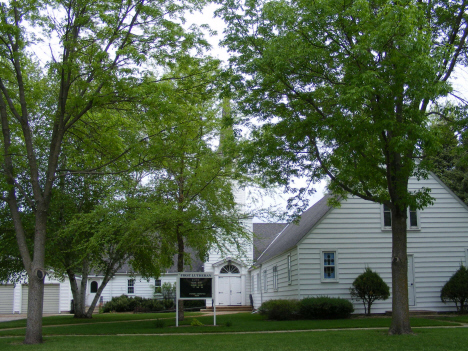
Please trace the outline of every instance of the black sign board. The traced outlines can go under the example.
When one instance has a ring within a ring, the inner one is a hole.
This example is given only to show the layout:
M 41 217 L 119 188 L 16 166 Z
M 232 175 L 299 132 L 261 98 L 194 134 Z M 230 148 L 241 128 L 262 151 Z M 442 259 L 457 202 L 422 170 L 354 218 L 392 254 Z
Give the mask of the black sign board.
M 201 273 L 181 273 L 179 277 L 179 286 L 180 292 L 179 299 L 207 299 L 212 298 L 212 278 L 211 274 Z

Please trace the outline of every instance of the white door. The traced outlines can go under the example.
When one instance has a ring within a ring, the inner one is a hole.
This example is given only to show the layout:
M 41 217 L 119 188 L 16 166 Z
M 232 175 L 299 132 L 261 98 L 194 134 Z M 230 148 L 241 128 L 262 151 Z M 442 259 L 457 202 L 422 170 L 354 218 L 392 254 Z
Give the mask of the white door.
M 230 282 L 231 298 L 230 305 L 242 305 L 242 297 L 241 282 L 241 278 L 240 276 L 236 276 L 234 277 L 230 277 Z
M 230 303 L 230 284 L 229 277 L 227 276 L 219 276 L 218 279 L 218 305 L 229 305 Z
M 14 291 L 14 285 L 0 285 L 0 313 L 6 313 L 10 314 L 13 313 Z
M 218 276 L 218 305 L 224 305 L 222 306 L 233 305 L 242 305 L 241 276 Z
M 414 275 L 414 257 L 413 255 L 409 255 L 407 256 L 408 262 L 408 301 L 410 306 L 415 306 L 415 296 Z

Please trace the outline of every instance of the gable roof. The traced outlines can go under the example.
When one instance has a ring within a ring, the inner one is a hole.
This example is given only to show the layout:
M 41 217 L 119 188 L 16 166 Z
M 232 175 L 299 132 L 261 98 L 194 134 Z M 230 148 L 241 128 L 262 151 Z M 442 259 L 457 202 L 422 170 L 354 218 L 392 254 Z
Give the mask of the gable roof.
M 253 223 L 253 231 L 254 235 L 253 240 L 253 246 L 254 250 L 253 261 L 256 261 L 262 253 L 269 245 L 273 240 L 289 223 Z
M 332 196 L 326 195 L 320 200 L 301 215 L 301 218 L 298 224 L 290 223 L 277 235 L 257 259 L 256 264 L 260 264 L 295 247 L 298 243 L 321 219 L 332 207 L 327 204 L 328 199 Z

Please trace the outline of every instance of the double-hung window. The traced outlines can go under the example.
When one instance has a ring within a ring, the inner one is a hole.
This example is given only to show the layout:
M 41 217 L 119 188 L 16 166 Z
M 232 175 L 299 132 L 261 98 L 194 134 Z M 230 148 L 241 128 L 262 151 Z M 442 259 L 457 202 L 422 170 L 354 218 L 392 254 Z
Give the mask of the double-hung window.
M 291 255 L 288 255 L 287 258 L 287 270 L 288 284 L 290 284 L 292 283 L 292 279 L 291 262 Z
M 160 279 L 156 279 L 155 282 L 155 293 L 161 293 L 162 286 L 161 282 L 162 283 Z
M 277 266 L 274 266 L 272 270 L 273 270 L 273 289 L 274 291 L 278 290 L 278 275 Z
M 414 230 L 420 229 L 419 213 L 417 209 L 410 206 L 408 209 L 407 229 Z M 392 215 L 390 207 L 384 204 L 382 207 L 382 230 L 390 230 L 392 227 Z
M 321 282 L 331 282 L 338 281 L 338 256 L 337 251 L 327 250 L 321 250 Z
M 261 284 L 260 273 L 257 273 L 257 292 L 260 293 L 261 291 Z
M 134 294 L 135 292 L 134 285 L 135 287 L 135 280 L 133 279 L 129 279 L 128 282 L 127 289 L 127 293 L 130 294 Z
M 267 276 L 267 271 L 266 268 L 263 272 L 263 278 L 264 288 L 264 292 L 267 292 L 268 291 Z

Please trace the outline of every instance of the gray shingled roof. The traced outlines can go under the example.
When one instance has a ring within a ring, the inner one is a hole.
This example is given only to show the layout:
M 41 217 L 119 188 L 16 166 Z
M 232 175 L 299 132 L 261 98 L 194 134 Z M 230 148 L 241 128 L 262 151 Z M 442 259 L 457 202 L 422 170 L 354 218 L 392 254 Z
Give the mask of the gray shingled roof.
M 295 247 L 298 243 L 320 220 L 331 208 L 331 207 L 326 204 L 330 196 L 326 195 L 320 200 L 301 215 L 300 221 L 297 225 L 292 223 L 288 225 L 273 239 L 271 243 L 258 258 L 255 264 L 260 264 Z
M 256 261 L 262 253 L 279 233 L 287 226 L 287 223 L 253 223 L 253 231 L 254 235 L 253 240 L 254 253 L 253 260 Z

